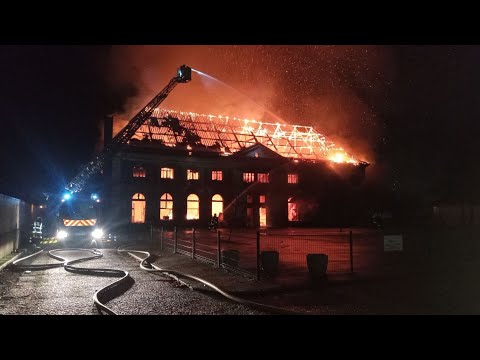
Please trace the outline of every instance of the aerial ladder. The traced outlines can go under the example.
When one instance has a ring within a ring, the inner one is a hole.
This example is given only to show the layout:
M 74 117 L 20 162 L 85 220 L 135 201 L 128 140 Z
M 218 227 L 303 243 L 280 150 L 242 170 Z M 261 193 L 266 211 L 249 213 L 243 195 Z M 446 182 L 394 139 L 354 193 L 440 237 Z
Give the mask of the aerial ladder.
M 81 170 L 66 187 L 66 190 L 71 193 L 76 193 L 82 191 L 88 181 L 95 175 L 103 172 L 103 169 L 106 158 L 112 155 L 119 149 L 120 145 L 126 144 L 143 124 L 146 120 L 150 118 L 153 112 L 165 99 L 176 86 L 179 83 L 188 83 L 191 79 L 191 68 L 185 65 L 181 65 L 177 71 L 176 76 L 172 78 L 169 82 L 149 103 L 140 110 L 118 134 L 113 138 L 111 143 L 106 146 L 101 153 L 97 155 L 94 159 L 87 164 L 83 166 Z

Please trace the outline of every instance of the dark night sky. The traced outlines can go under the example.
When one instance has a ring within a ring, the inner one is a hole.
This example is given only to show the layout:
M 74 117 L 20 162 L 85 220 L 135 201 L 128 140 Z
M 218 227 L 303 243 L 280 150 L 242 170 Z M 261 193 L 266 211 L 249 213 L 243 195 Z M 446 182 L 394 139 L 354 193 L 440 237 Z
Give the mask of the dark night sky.
M 480 193 L 477 189 L 480 176 L 477 165 L 480 105 L 480 46 L 385 46 L 368 48 L 353 47 L 338 49 L 334 47 L 273 49 L 262 47 L 251 49 L 202 49 L 206 57 L 197 61 L 203 71 L 209 72 L 247 92 L 250 88 L 239 85 L 239 78 L 230 78 L 222 68 L 208 66 L 208 53 L 227 67 L 243 68 L 236 76 L 247 82 L 255 81 L 257 71 L 271 71 L 275 90 L 268 100 L 269 107 L 283 116 L 291 118 L 302 109 L 337 109 L 346 103 L 339 96 L 353 93 L 360 101 L 350 102 L 344 113 L 363 111 L 363 116 L 345 116 L 335 124 L 325 121 L 323 128 L 333 136 L 340 135 L 356 146 L 368 143 L 372 163 L 389 165 L 393 172 L 393 180 L 386 179 L 387 185 L 400 192 L 431 200 L 480 200 Z M 2 126 L 0 133 L 0 192 L 27 198 L 41 191 L 58 191 L 92 155 L 99 137 L 99 122 L 105 114 L 121 110 L 129 96 L 142 92 L 134 76 L 118 76 L 133 69 L 137 76 L 146 62 L 124 58 L 130 64 L 122 70 L 121 49 L 104 46 L 0 46 L 0 119 Z M 336 106 L 325 107 L 326 94 L 338 93 Z M 338 135 L 338 123 L 345 123 L 349 130 Z M 162 80 L 152 86 L 158 91 L 167 83 Z M 238 53 L 244 54 L 245 64 L 238 63 Z M 302 78 L 302 69 L 308 69 L 309 77 Z M 312 115 L 306 110 L 301 115 L 308 120 Z M 264 61 L 257 60 L 250 54 L 256 54 Z M 144 57 L 148 60 L 151 55 L 147 50 Z M 173 76 L 174 68 L 165 78 Z

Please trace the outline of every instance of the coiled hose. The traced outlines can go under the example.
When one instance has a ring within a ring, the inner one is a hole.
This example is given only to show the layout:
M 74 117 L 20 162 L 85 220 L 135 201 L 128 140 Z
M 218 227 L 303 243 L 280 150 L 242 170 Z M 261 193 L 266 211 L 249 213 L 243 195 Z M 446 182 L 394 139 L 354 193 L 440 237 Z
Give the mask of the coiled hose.
M 122 270 L 99 268 L 86 268 L 71 266 L 74 264 L 103 257 L 103 253 L 96 249 L 70 248 L 63 249 L 55 249 L 48 252 L 49 256 L 61 262 L 52 264 L 20 265 L 20 263 L 28 259 L 41 254 L 45 250 L 41 250 L 37 252 L 19 259 L 13 262 L 14 269 L 19 270 L 28 270 L 32 271 L 49 269 L 59 267 L 63 267 L 66 271 L 86 275 L 113 277 L 119 277 L 119 279 L 108 285 L 96 291 L 93 296 L 94 302 L 99 312 L 113 315 L 117 314 L 111 309 L 104 304 L 128 289 L 134 282 L 127 271 Z M 82 251 L 91 253 L 91 256 L 84 257 L 73 260 L 69 260 L 57 254 L 66 251 Z

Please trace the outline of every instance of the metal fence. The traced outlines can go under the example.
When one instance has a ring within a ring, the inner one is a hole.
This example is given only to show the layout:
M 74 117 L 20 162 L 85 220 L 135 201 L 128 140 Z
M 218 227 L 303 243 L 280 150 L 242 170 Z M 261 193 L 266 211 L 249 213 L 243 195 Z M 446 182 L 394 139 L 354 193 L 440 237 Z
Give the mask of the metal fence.
M 176 254 L 180 254 L 188 256 L 201 261 L 216 265 L 218 261 L 217 259 L 218 245 L 217 237 L 216 233 L 203 229 L 199 230 L 194 228 L 185 228 L 183 229 L 175 227 L 171 228 L 157 227 L 152 227 L 152 239 L 151 239 L 153 247 L 160 250 L 169 250 Z
M 202 229 L 170 227 L 172 228 L 150 226 L 139 232 L 133 239 L 138 240 L 144 239 L 145 243 L 150 242 L 153 248 L 160 250 L 165 250 L 188 256 L 194 259 L 208 263 L 248 277 L 257 279 L 274 277 L 287 278 L 307 275 L 310 271 L 307 258 L 313 254 L 322 254 L 328 257 L 327 273 L 341 273 L 364 272 L 378 268 L 375 263 L 381 250 L 378 236 L 371 233 L 331 230 L 323 229 L 306 233 L 300 229 L 293 230 L 257 231 L 237 229 L 221 229 L 217 231 Z
M 164 250 L 180 254 L 256 279 L 273 279 L 280 282 L 293 282 L 307 277 L 310 273 L 307 259 L 309 255 L 322 254 L 328 257 L 326 275 L 354 273 L 366 277 L 374 277 L 397 273 L 423 271 L 438 264 L 449 263 L 446 259 L 469 258 L 480 252 L 479 242 L 475 241 L 480 233 L 480 228 L 441 228 L 406 228 L 389 230 L 389 234 L 403 234 L 403 251 L 387 251 L 384 247 L 384 231 L 373 229 L 359 228 L 352 231 L 341 231 L 337 229 L 306 229 L 296 228 L 272 230 L 221 229 L 217 232 L 205 229 L 154 227 L 145 226 L 133 226 L 131 234 L 127 236 L 128 240 L 151 245 L 153 249 Z M 459 243 L 453 243 L 451 239 L 462 239 Z

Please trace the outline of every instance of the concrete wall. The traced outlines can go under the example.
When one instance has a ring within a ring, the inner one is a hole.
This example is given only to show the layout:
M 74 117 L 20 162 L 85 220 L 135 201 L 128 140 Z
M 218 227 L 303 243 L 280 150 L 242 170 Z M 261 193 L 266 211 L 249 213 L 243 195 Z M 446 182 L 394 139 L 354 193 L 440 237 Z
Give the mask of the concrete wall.
M 31 212 L 30 205 L 25 203 L 25 202 L 15 198 L 0 194 L 0 258 L 19 248 L 21 240 L 28 236 L 28 230 L 31 223 L 30 214 Z

